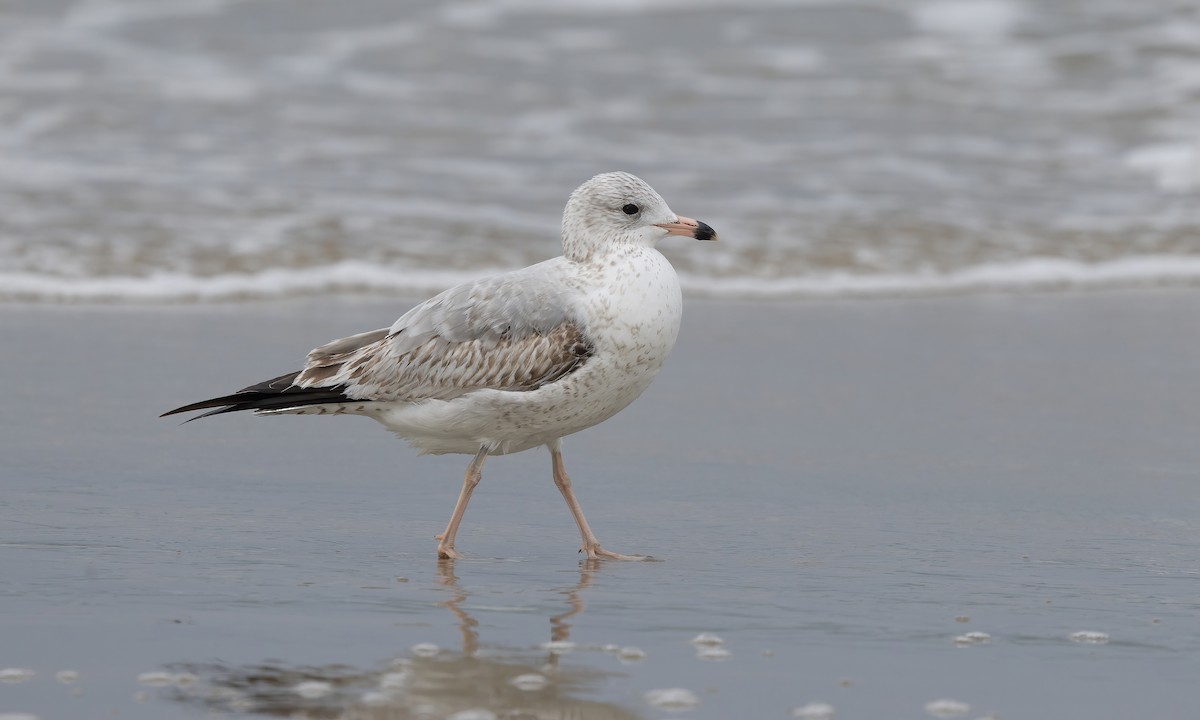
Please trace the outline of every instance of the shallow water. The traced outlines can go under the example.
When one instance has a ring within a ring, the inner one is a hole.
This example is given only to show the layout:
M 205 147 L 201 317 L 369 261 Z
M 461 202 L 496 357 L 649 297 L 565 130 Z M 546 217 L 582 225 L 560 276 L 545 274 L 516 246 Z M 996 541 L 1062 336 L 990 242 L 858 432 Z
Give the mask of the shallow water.
M 421 294 L 501 268 L 518 267 L 557 253 L 557 221 L 568 191 L 596 172 L 621 168 L 644 175 L 681 213 L 711 222 L 726 241 L 713 248 L 667 247 L 692 294 L 767 297 L 1134 283 L 1195 283 L 1200 276 L 1200 144 L 1200 17 L 1194 4 L 1177 0 L 1020 2 L 1016 0 L 761 1 L 443 2 L 244 0 L 18 0 L 0 10 L 0 297 L 146 300 L 308 294 L 335 289 Z
M 1200 347 L 1194 333 L 1179 332 L 1198 311 L 1196 292 L 777 304 L 689 303 L 678 350 L 646 396 L 611 421 L 567 440 L 566 459 L 590 522 L 608 548 L 654 554 L 661 562 L 581 564 L 572 522 L 551 484 L 548 456 L 536 451 L 489 459 L 458 542 L 468 558 L 452 564 L 435 561 L 433 537 L 448 516 L 466 458 L 419 457 L 365 419 L 220 417 L 184 426 L 155 416 L 168 407 L 281 372 L 309 345 L 395 315 L 396 303 L 356 300 L 193 306 L 168 311 L 12 306 L 0 313 L 7 412 L 0 413 L 0 569 L 2 666 L 36 673 L 0 684 L 0 711 L 52 717 L 204 717 L 210 711 L 292 717 L 450 717 L 467 710 L 577 717 L 664 717 L 646 693 L 681 687 L 699 702 L 679 718 L 784 717 L 796 707 L 828 702 L 840 717 L 930 717 L 926 704 L 945 699 L 969 705 L 968 717 L 1192 718 L 1200 644 L 1197 538 L 1200 415 L 1193 388 Z M 543 689 L 521 690 L 511 680 L 534 673 L 547 678 Z M 701 632 L 719 635 L 721 646 L 692 644 Z M 988 641 L 955 641 L 970 632 L 989 634 Z M 54 679 L 64 669 L 79 673 L 74 683 Z

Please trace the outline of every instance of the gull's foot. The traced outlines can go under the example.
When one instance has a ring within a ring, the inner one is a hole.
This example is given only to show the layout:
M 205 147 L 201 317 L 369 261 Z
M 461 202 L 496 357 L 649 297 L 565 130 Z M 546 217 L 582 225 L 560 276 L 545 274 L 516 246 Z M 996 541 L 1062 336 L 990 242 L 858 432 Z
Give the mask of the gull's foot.
M 642 555 L 628 555 L 617 553 L 603 549 L 599 544 L 593 546 L 581 548 L 580 552 L 586 553 L 588 560 L 607 559 L 627 561 L 653 561 L 654 557 Z
M 454 549 L 453 544 L 445 543 L 447 533 L 444 531 L 433 537 L 438 541 L 438 558 L 441 560 L 454 560 L 463 557 Z

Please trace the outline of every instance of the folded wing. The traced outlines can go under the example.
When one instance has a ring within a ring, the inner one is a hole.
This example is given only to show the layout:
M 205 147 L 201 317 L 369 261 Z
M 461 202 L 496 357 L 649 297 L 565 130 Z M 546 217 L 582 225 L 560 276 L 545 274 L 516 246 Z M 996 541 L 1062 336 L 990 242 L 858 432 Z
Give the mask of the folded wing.
M 544 263 L 518 272 L 456 286 L 413 308 L 390 327 L 333 341 L 310 352 L 304 369 L 244 389 L 234 394 L 195 403 L 164 413 L 170 414 L 208 408 L 219 408 L 205 415 L 242 410 L 281 411 L 308 405 L 348 402 L 447 400 L 481 389 L 532 391 L 580 369 L 595 351 L 575 310 L 574 298 L 563 284 L 544 280 Z

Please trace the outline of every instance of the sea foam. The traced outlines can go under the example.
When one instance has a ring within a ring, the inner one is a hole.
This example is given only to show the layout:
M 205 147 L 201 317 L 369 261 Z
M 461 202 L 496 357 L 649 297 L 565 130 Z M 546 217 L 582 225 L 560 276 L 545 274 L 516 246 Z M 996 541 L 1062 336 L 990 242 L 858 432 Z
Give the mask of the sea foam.
M 953 294 L 996 291 L 1006 292 L 1193 285 L 1200 284 L 1200 256 L 1176 255 L 1147 255 L 1096 263 L 1050 258 L 1033 258 L 1006 263 L 982 264 L 947 273 L 926 272 L 906 274 L 858 274 L 835 272 L 783 277 L 715 276 L 681 273 L 681 284 L 688 295 L 722 299 L 775 299 Z M 140 277 L 122 276 L 76 278 L 17 272 L 0 273 L 0 300 L 78 302 L 179 302 L 266 299 L 339 293 L 358 293 L 409 296 L 425 295 L 512 268 L 447 270 L 411 269 L 375 265 L 360 261 L 345 261 L 327 265 L 269 270 L 256 273 L 232 273 L 205 277 L 176 273 L 156 273 Z

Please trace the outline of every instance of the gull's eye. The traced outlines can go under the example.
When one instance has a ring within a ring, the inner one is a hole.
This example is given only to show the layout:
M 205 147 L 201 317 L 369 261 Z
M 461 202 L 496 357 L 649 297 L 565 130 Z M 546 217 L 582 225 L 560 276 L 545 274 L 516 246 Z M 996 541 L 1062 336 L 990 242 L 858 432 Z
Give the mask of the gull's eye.
M 624 205 L 622 209 L 625 214 L 630 215 L 634 215 L 640 212 L 640 208 L 635 204 L 630 203 L 625 205 Z

